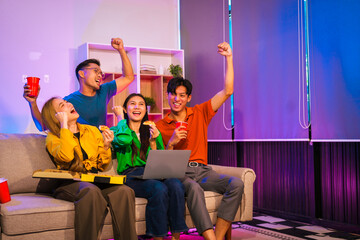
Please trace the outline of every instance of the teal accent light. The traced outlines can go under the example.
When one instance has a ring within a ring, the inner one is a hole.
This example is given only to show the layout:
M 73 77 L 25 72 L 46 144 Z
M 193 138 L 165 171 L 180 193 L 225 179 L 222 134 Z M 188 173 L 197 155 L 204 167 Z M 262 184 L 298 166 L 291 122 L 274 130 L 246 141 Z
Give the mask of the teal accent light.
M 231 8 L 232 0 L 228 0 L 229 10 L 229 42 L 231 49 L 233 49 L 233 45 L 232 28 L 232 21 Z M 233 128 L 234 126 L 234 94 L 232 94 L 231 97 L 231 124 Z
M 304 17 L 305 25 L 304 23 L 305 31 L 304 29 L 305 35 L 305 60 L 306 78 L 307 96 L 308 116 L 308 122 L 311 123 L 311 112 L 310 93 L 310 75 L 309 56 L 309 41 L 308 22 L 308 1 L 306 0 L 304 0 Z

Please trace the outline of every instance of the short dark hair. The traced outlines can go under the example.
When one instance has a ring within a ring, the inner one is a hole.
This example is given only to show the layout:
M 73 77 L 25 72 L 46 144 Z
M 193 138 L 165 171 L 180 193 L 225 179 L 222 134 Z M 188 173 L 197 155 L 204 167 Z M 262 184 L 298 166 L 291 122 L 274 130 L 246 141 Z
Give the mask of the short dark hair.
M 91 63 L 93 63 L 99 66 L 100 68 L 100 61 L 96 59 L 90 59 L 86 60 L 82 62 L 76 67 L 75 72 L 76 76 L 79 82 L 79 76 L 78 72 L 85 67 L 86 67 Z
M 181 77 L 174 77 L 176 78 L 172 78 L 168 83 L 167 88 L 167 93 L 170 93 L 175 94 L 176 92 L 177 87 L 182 86 L 184 86 L 186 89 L 186 93 L 187 95 L 191 95 L 192 91 L 192 85 L 190 81 Z

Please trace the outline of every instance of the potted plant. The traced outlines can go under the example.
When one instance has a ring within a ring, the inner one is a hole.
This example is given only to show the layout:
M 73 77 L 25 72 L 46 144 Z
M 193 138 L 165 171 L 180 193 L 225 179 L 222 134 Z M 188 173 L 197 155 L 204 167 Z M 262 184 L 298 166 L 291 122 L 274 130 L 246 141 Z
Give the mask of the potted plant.
M 155 106 L 155 100 L 151 97 L 144 97 L 145 99 L 146 104 L 148 108 L 149 109 L 147 109 L 149 113 L 151 111 L 149 110 Z
M 179 65 L 170 64 L 170 65 L 168 69 L 170 73 L 171 73 L 173 77 L 182 77 L 183 75 L 183 70 L 181 66 Z

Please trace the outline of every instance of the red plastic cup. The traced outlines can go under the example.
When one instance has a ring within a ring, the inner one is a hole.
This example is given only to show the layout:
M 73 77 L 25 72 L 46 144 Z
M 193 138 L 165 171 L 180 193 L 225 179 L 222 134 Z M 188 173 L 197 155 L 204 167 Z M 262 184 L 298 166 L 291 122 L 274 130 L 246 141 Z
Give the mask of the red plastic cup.
M 186 131 L 187 129 L 188 123 L 187 122 L 179 121 L 180 122 L 176 122 L 176 128 L 180 127 L 181 126 L 186 127 L 181 129 L 181 130 Z
M 2 204 L 10 201 L 11 199 L 8 186 L 7 181 L 7 179 L 1 178 L 0 179 L 0 203 L 2 203 Z
M 39 86 L 39 82 L 40 78 L 36 77 L 27 77 L 27 84 L 29 85 L 29 89 L 31 90 L 29 94 L 27 95 L 31 97 L 36 97 L 38 94 Z

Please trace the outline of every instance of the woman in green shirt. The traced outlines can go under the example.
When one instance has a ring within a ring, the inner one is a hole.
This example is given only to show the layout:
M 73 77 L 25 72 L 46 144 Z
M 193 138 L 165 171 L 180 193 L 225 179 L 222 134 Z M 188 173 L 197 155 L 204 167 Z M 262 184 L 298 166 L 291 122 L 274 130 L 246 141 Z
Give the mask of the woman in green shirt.
M 123 109 L 114 110 L 116 115 L 121 119 L 117 126 L 111 128 L 114 133 L 113 147 L 114 147 L 119 164 L 117 170 L 119 174 L 128 175 L 126 184 L 135 191 L 135 196 L 145 198 L 148 200 L 146 208 L 146 234 L 154 237 L 154 239 L 161 239 L 168 234 L 169 227 L 172 234 L 172 239 L 179 239 L 180 233 L 188 230 L 184 219 L 185 205 L 185 190 L 180 180 L 173 178 L 162 180 L 149 179 L 145 180 L 131 177 L 143 174 L 146 161 L 150 149 L 164 149 L 162 138 L 160 133 L 154 124 L 150 125 L 151 126 L 142 124 L 149 119 L 146 109 L 146 103 L 144 97 L 140 94 L 135 93 L 128 96 L 123 105 Z

